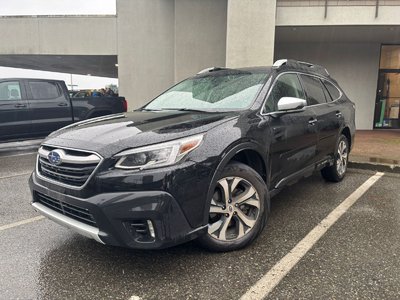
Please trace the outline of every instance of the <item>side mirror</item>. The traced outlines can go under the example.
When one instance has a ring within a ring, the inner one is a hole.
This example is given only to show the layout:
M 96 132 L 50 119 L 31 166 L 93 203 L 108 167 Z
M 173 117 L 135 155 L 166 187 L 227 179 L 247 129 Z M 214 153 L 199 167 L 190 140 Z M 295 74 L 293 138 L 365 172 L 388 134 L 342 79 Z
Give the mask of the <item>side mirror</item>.
M 300 109 L 307 105 L 307 104 L 306 100 L 298 98 L 292 97 L 283 97 L 277 102 L 278 111 L 284 111 Z

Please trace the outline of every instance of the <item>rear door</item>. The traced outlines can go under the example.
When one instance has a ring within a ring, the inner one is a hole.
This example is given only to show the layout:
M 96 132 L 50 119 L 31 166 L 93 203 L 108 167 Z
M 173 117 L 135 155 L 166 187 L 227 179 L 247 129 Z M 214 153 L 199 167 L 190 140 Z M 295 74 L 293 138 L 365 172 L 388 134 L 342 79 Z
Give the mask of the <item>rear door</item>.
M 307 95 L 307 99 L 309 103 L 313 108 L 316 114 L 318 130 L 318 140 L 316 161 L 318 162 L 326 159 L 328 155 L 333 154 L 336 145 L 337 137 L 340 129 L 340 125 L 343 118 L 340 109 L 339 103 L 332 101 L 332 98 L 319 77 L 302 74 L 300 76 Z
M 26 80 L 25 85 L 28 92 L 28 100 L 32 116 L 32 132 L 37 136 L 45 136 L 58 129 L 72 123 L 72 113 L 70 101 L 68 96 L 63 89 L 60 82 L 54 81 L 32 80 Z
M 271 136 L 270 157 L 271 181 L 274 186 L 284 178 L 288 178 L 305 169 L 315 160 L 317 140 L 317 127 L 315 123 L 316 115 L 312 108 L 307 106 L 302 110 L 280 114 L 274 114 L 277 110 L 277 102 L 283 97 L 293 97 L 305 99 L 305 94 L 296 73 L 284 73 L 278 76 L 267 98 L 263 112 L 269 115 L 270 132 Z
M 0 141 L 20 139 L 29 137 L 31 132 L 31 122 L 28 103 L 26 99 L 26 96 L 21 84 L 20 80 L 5 80 L 0 82 Z

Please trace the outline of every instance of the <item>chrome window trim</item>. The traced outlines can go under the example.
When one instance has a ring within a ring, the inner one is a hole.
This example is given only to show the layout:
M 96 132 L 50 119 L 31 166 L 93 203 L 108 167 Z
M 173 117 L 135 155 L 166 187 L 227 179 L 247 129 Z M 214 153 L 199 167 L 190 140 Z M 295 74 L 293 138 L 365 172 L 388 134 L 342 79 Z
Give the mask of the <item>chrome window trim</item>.
M 63 183 L 41 175 L 38 168 L 39 161 L 40 155 L 39 153 L 37 154 L 35 170 L 36 175 L 42 180 L 49 182 L 56 185 L 76 190 L 82 190 L 88 183 L 101 165 L 104 159 L 101 155 L 94 151 L 84 150 L 75 148 L 67 147 L 62 147 L 55 145 L 44 143 L 45 144 L 41 144 L 41 146 L 39 149 L 43 146 L 55 147 L 57 149 L 64 149 L 68 150 L 84 152 L 93 154 L 99 157 L 100 159 L 96 167 L 88 178 L 82 186 L 75 186 Z
M 274 87 L 276 82 L 282 75 L 287 74 L 305 75 L 309 76 L 316 77 L 321 80 L 324 80 L 330 82 L 333 86 L 339 90 L 340 94 L 339 98 L 336 99 L 329 102 L 310 105 L 305 106 L 303 109 L 305 109 L 309 107 L 313 107 L 321 105 L 329 104 L 337 101 L 341 98 L 343 94 L 341 90 L 331 81 L 321 76 L 316 75 L 312 74 L 308 74 L 303 72 L 297 71 L 286 71 L 279 74 L 278 75 L 275 79 L 270 88 L 264 100 L 261 108 L 260 113 L 263 116 L 274 115 L 278 113 L 280 113 L 280 111 L 267 112 L 266 114 L 264 111 L 265 105 L 271 92 Z M 306 91 L 305 90 L 299 77 L 300 84 L 302 85 L 302 87 L 304 92 Z

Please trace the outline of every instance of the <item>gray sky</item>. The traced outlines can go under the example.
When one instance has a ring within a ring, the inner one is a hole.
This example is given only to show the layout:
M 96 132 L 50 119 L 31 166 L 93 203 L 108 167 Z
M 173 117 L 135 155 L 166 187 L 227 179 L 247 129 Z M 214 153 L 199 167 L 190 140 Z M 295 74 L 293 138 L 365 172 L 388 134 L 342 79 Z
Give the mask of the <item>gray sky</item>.
M 93 14 L 116 14 L 116 0 L 0 0 L 0 15 L 4 16 L 17 15 L 63 15 L 74 14 L 72 15 L 80 14 L 84 15 Z
M 79 15 L 102 14 L 116 14 L 116 0 L 0 0 L 0 16 L 31 15 Z M 70 85 L 71 78 L 71 74 L 21 69 L 2 67 L 0 65 L 0 78 L 19 77 L 41 78 L 58 79 L 63 80 Z M 110 83 L 118 84 L 118 79 L 91 76 L 73 75 L 72 80 L 74 84 L 78 84 L 78 89 L 101 88 Z

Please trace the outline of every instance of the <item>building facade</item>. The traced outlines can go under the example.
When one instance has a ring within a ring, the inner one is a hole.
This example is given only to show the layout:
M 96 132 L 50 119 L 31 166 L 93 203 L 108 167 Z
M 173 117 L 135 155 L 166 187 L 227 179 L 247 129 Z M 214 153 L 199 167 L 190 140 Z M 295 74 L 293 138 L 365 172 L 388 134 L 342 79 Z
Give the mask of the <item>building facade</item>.
M 399 128 L 400 76 L 400 0 L 204 0 L 117 0 L 117 12 L 116 16 L 74 17 L 0 18 L 0 36 L 6 36 L 11 43 L 0 43 L 0 65 L 15 66 L 24 65 L 46 70 L 98 74 L 104 76 L 118 74 L 120 94 L 126 97 L 132 109 L 145 103 L 171 85 L 207 67 L 214 66 L 238 67 L 264 65 L 270 65 L 277 59 L 290 58 L 323 65 L 340 84 L 348 95 L 356 104 L 356 125 L 358 129 Z M 85 56 L 94 56 L 89 65 L 80 58 L 74 66 L 73 60 L 61 58 Z M 47 63 L 55 57 L 61 57 L 57 62 Z M 18 60 L 14 59 L 13 55 L 19 55 Z
M 344 89 L 346 93 L 357 105 L 356 124 L 358 129 L 389 128 L 399 128 L 400 76 L 400 41 L 400 1 L 352 0 L 337 1 L 269 0 L 192 0 L 127 1 L 117 0 L 118 25 L 118 54 L 120 86 L 123 93 L 135 99 L 133 105 L 142 104 L 170 85 L 206 67 L 213 66 L 238 67 L 242 66 L 271 65 L 273 61 L 282 58 L 291 58 L 324 65 Z M 140 33 L 135 32 L 135 28 L 141 28 Z

